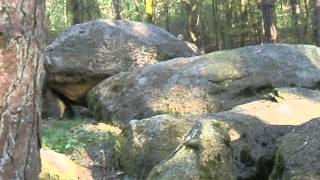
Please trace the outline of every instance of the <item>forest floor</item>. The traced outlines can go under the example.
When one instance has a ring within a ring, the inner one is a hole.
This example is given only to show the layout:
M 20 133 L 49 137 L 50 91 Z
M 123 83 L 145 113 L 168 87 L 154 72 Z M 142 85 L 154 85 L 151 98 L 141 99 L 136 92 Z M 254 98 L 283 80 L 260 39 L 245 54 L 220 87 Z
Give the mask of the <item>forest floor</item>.
M 117 179 L 117 162 L 114 162 L 116 143 L 117 138 L 122 131 L 118 128 L 102 123 L 98 123 L 91 119 L 83 119 L 61 120 L 49 119 L 42 122 L 41 126 L 42 140 L 42 149 L 49 149 L 62 154 L 77 164 L 89 170 L 93 179 L 100 179 L 104 177 L 103 179 Z

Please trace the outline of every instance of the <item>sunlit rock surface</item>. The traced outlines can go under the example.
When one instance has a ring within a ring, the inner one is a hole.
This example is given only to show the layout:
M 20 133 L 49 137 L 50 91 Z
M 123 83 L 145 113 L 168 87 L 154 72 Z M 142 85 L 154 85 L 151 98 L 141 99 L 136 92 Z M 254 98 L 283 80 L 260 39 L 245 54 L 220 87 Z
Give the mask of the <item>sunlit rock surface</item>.
M 195 122 L 194 125 L 188 133 L 183 141 L 181 146 L 178 146 L 176 150 L 163 161 L 153 168 L 147 179 L 152 180 L 165 180 L 169 179 L 176 180 L 182 179 L 203 180 L 208 180 L 212 179 L 217 180 L 235 180 L 236 178 L 232 156 L 229 137 L 219 122 L 212 120 L 201 120 Z
M 155 25 L 125 20 L 117 21 L 98 20 L 72 26 L 51 43 L 45 50 L 45 66 L 48 76 L 48 81 L 50 86 L 64 95 L 71 100 L 81 104 L 85 104 L 85 96 L 88 90 L 104 79 L 120 72 L 133 70 L 144 66 L 177 57 L 188 57 L 196 55 L 198 50 L 189 43 L 179 40 L 168 32 Z
M 198 147 L 197 141 L 189 140 L 187 144 L 184 142 L 196 122 L 200 121 L 205 122 L 219 122 L 214 124 L 225 129 L 228 133 L 231 140 L 230 148 L 231 148 L 234 160 L 235 171 L 238 179 L 267 179 L 273 167 L 273 153 L 275 149 L 275 143 L 277 139 L 290 132 L 293 127 L 309 121 L 314 118 L 320 116 L 320 92 L 318 91 L 301 88 L 277 88 L 271 93 L 262 96 L 262 100 L 255 101 L 235 107 L 231 110 L 223 112 L 198 115 L 160 115 L 145 119 L 139 120 L 132 120 L 124 130 L 124 134 L 120 141 L 119 156 L 121 166 L 125 172 L 134 177 L 142 177 L 146 176 L 154 166 L 157 166 L 165 160 L 174 164 L 175 160 L 168 161 L 177 149 L 183 147 L 192 149 Z M 188 160 L 191 164 L 195 163 L 191 152 Z M 179 163 L 169 168 L 182 167 L 184 163 Z
M 97 119 L 114 123 L 119 125 L 124 124 L 133 119 L 141 119 L 153 116 L 159 114 L 199 114 L 209 112 L 218 112 L 230 109 L 235 106 L 249 102 L 258 99 L 261 95 L 271 92 L 277 87 L 300 87 L 315 88 L 319 87 L 320 77 L 320 48 L 314 46 L 302 45 L 286 45 L 278 44 L 274 45 L 268 44 L 267 45 L 251 46 L 232 50 L 216 52 L 201 56 L 188 58 L 179 58 L 149 66 L 132 72 L 118 74 L 104 81 L 88 93 L 88 106 L 95 115 Z
M 70 160 L 69 158 L 62 154 L 53 151 L 48 149 L 41 149 L 41 157 L 42 169 L 41 173 L 39 177 L 42 180 L 50 180 L 54 179 L 61 180 L 93 180 L 93 177 L 91 176 L 91 172 L 90 170 L 79 165 Z

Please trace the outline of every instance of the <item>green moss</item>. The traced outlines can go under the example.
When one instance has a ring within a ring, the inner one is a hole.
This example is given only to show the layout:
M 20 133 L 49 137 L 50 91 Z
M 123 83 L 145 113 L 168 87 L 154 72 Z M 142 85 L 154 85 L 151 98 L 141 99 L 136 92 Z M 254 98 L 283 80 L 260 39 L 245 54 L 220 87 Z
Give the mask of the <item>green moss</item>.
M 168 105 L 166 108 L 166 110 L 160 111 L 159 114 L 166 114 L 175 116 L 179 115 L 183 114 L 177 111 L 175 110 L 177 109 L 171 108 L 170 109 Z
M 212 172 L 215 172 L 219 167 L 218 168 L 219 163 L 215 160 L 211 160 L 207 161 L 205 165 L 201 165 L 200 168 L 200 179 L 205 180 L 219 179 L 220 178 L 216 177 L 215 178 L 216 174 Z
M 285 164 L 284 159 L 280 151 L 282 150 L 280 149 L 278 149 L 275 154 L 274 163 L 273 169 L 272 172 L 269 177 L 270 180 L 275 180 L 282 179 L 283 174 L 285 169 Z
M 155 127 L 157 123 L 154 121 L 148 121 L 145 123 L 151 123 L 144 126 L 135 128 L 134 130 L 128 129 L 126 133 L 125 137 L 118 139 L 118 147 L 117 153 L 120 158 L 121 166 L 126 173 L 131 177 L 144 178 L 149 174 L 153 167 L 162 161 L 171 154 L 174 149 L 178 146 L 182 138 L 188 131 L 192 125 L 190 121 L 190 125 L 186 125 L 182 120 L 181 122 L 177 121 L 167 122 L 170 124 L 159 124 L 163 127 Z M 135 137 L 133 137 L 133 133 L 139 138 L 146 139 L 150 139 L 147 137 L 152 137 L 152 139 L 144 141 L 142 144 L 138 144 L 134 141 Z M 150 127 L 154 128 L 154 132 L 150 131 Z
M 88 96 L 87 100 L 89 105 L 89 109 L 94 115 L 96 119 L 96 120 L 104 122 L 111 122 L 111 117 L 112 117 L 111 113 L 105 110 L 103 110 L 103 106 L 100 102 L 98 93 L 94 92 L 92 92 L 88 94 Z
M 217 122 L 213 121 L 212 124 L 213 127 L 216 128 L 222 128 L 222 126 L 220 122 Z
M 89 106 L 88 106 L 90 111 L 92 112 L 97 120 L 101 120 L 102 118 L 101 112 L 102 108 L 101 110 L 101 105 L 98 101 L 98 96 L 96 92 L 90 92 L 89 94 L 88 92 L 87 101 Z
M 74 119 L 76 120 L 71 120 L 57 121 L 47 122 L 45 126 L 41 128 L 42 132 L 42 142 L 43 146 L 53 150 L 60 153 L 66 154 L 70 154 L 79 152 L 88 145 L 93 143 L 102 145 L 105 147 L 112 147 L 114 144 L 117 136 L 115 133 L 107 131 L 97 131 L 85 129 L 83 125 L 89 122 L 85 120 L 81 119 Z

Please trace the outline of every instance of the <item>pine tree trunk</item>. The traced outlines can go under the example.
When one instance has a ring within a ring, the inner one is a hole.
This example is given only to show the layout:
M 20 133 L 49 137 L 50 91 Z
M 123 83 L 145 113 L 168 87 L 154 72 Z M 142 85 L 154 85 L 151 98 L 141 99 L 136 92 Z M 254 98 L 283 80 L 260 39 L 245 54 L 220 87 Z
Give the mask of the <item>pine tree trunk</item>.
M 309 2 L 310 4 L 309 0 L 304 0 L 304 5 L 306 14 L 305 12 L 305 16 L 304 25 L 303 36 L 304 42 L 308 42 L 306 40 L 306 38 L 308 34 L 309 19 L 310 15 L 309 10 Z
M 140 20 L 141 16 L 140 7 L 140 0 L 134 0 L 135 9 L 137 14 L 137 20 Z
M 113 0 L 112 3 L 113 1 L 113 5 L 115 13 L 115 19 L 117 20 L 121 20 L 121 0 Z
M 0 64 L 0 179 L 8 180 L 13 179 L 37 179 L 41 168 L 39 154 L 40 144 L 38 127 L 41 114 L 41 97 L 43 69 L 43 58 L 42 53 L 44 46 L 44 33 L 43 29 L 44 15 L 44 0 L 8 0 L 0 2 Z
M 199 35 L 198 29 L 199 17 L 200 19 L 199 9 L 201 1 L 197 0 L 192 0 L 188 1 L 186 0 L 182 0 L 182 2 L 185 8 L 187 15 L 187 19 L 188 25 L 187 30 L 188 28 L 188 39 L 199 47 L 200 40 Z
M 73 17 L 72 24 L 77 24 L 81 23 L 80 15 L 79 2 L 78 0 L 72 0 L 72 7 Z
M 300 5 L 300 0 L 290 0 L 291 7 L 292 13 L 292 19 L 293 17 L 292 23 L 292 27 L 296 32 L 296 34 L 295 34 L 298 40 L 298 42 L 299 42 L 303 41 L 303 37 L 302 37 L 303 35 L 301 31 L 301 27 L 300 14 L 301 10 Z
M 245 46 L 246 42 L 246 38 L 248 37 L 248 33 L 246 32 L 248 27 L 248 9 L 247 5 L 248 1 L 246 0 L 240 0 L 240 5 L 241 19 L 241 23 L 240 27 L 243 32 L 240 33 L 240 45 L 241 47 Z
M 316 38 L 316 42 L 317 46 L 320 46 L 320 0 L 315 0 L 315 19 L 314 17 L 315 21 L 316 32 L 315 34 Z
M 213 18 L 211 19 L 213 19 L 214 29 L 215 34 L 216 48 L 215 50 L 221 50 L 220 39 L 220 33 L 221 33 L 220 29 L 219 16 L 218 5 L 217 0 L 211 0 L 212 6 L 212 14 Z
M 277 39 L 276 19 L 275 16 L 275 0 L 262 0 L 261 7 L 263 19 L 264 31 L 264 42 L 271 43 L 275 43 Z

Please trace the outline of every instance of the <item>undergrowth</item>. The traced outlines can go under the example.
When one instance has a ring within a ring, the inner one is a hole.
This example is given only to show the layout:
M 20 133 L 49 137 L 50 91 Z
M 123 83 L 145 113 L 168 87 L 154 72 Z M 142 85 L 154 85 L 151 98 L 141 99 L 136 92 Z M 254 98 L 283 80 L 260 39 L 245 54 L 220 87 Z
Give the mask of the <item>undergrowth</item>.
M 116 137 L 119 132 L 112 127 L 104 124 L 92 125 L 89 121 L 82 119 L 75 119 L 71 120 L 62 120 L 48 121 L 43 124 L 41 129 L 42 133 L 42 146 L 53 150 L 60 153 L 67 154 L 71 154 L 79 152 L 88 146 L 99 144 L 105 147 L 110 147 L 114 145 Z

